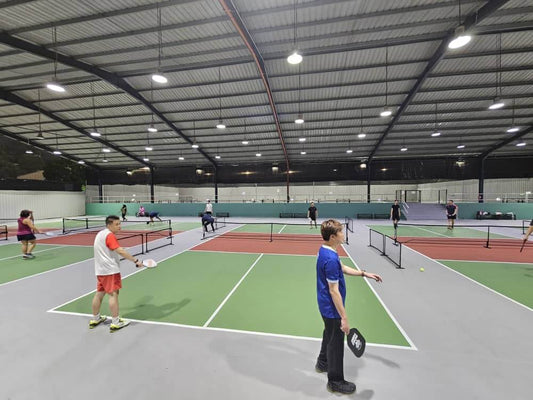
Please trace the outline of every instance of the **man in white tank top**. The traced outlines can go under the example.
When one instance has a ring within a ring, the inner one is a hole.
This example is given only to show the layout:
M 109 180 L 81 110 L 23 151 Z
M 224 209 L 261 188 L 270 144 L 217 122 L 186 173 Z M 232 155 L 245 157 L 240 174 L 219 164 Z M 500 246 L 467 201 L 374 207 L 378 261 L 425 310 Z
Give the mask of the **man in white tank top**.
M 95 238 L 94 247 L 95 274 L 97 278 L 97 287 L 95 295 L 92 302 L 93 319 L 88 322 L 91 329 L 95 327 L 106 320 L 105 316 L 100 315 L 100 309 L 103 298 L 107 292 L 109 299 L 109 306 L 112 316 L 112 320 L 109 331 L 113 332 L 127 326 L 130 322 L 119 317 L 119 304 L 118 299 L 119 291 L 121 287 L 120 260 L 120 256 L 135 263 L 137 267 L 142 267 L 142 262 L 134 258 L 124 249 L 119 244 L 115 234 L 122 228 L 119 216 L 108 216 L 106 219 L 106 228 L 98 233 Z

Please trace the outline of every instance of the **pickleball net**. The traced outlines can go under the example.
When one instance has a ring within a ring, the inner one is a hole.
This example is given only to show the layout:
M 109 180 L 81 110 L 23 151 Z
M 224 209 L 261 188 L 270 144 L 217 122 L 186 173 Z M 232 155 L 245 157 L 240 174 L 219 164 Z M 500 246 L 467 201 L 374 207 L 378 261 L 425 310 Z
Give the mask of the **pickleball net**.
M 254 240 L 262 240 L 271 242 L 284 240 L 293 241 L 322 240 L 319 224 L 315 229 L 314 224 L 311 228 L 309 224 L 282 223 L 278 222 L 253 222 L 229 221 L 224 218 L 217 218 L 214 222 L 215 231 L 213 233 L 209 224 L 207 231 L 202 228 L 202 239 L 217 237 L 231 239 L 231 238 L 243 240 L 245 239 Z M 344 223 L 343 228 L 345 236 L 345 242 L 349 245 L 349 233 L 348 224 Z

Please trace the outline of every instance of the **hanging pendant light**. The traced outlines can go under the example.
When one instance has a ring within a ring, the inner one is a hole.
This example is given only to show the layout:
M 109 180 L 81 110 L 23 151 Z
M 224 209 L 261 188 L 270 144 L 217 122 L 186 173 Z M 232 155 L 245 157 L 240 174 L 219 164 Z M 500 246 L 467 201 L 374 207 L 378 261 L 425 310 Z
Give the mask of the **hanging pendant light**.
M 162 29 L 161 10 L 158 4 L 157 9 L 158 31 L 158 67 L 155 73 L 151 77 L 152 81 L 162 84 L 168 83 L 168 79 L 162 74 L 161 69 L 162 47 Z
M 287 57 L 287 61 L 289 64 L 296 65 L 301 63 L 303 59 L 302 55 L 298 53 L 297 46 L 297 0 L 294 0 L 294 25 L 293 34 L 294 32 L 293 41 L 293 47 L 295 50 Z
M 65 92 L 66 90 L 59 82 L 57 78 L 57 66 L 58 62 L 57 41 L 57 36 L 56 27 L 52 27 L 52 33 L 53 49 L 55 54 L 54 67 L 54 76 L 52 81 L 47 83 L 46 86 L 49 90 L 60 93 Z

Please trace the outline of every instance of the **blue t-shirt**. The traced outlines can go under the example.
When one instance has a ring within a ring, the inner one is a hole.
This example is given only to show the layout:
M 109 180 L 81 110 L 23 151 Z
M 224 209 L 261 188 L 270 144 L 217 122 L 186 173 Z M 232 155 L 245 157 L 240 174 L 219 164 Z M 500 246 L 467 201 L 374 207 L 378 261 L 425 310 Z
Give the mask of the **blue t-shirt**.
M 449 215 L 453 215 L 456 209 L 456 206 L 453 204 L 449 204 L 451 205 L 446 205 L 447 214 Z
M 212 223 L 214 222 L 214 218 L 211 215 L 207 214 L 203 214 L 202 219 L 202 223 L 206 224 L 207 223 Z
M 341 318 L 335 307 L 329 291 L 329 287 L 328 283 L 338 283 L 341 296 L 344 306 L 346 294 L 346 287 L 340 259 L 336 251 L 329 247 L 323 245 L 318 252 L 317 265 L 317 299 L 320 312 L 323 317 L 333 319 L 339 319 Z
M 151 217 L 155 217 L 159 216 L 159 212 L 150 212 L 149 215 Z

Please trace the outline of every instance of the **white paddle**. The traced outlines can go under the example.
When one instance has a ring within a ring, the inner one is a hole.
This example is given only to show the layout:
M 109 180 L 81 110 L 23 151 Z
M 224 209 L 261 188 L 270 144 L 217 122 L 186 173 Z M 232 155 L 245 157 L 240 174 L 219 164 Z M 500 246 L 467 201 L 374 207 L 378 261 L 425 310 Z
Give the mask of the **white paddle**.
M 151 259 L 145 259 L 147 260 L 143 260 L 142 264 L 147 268 L 155 268 L 157 266 L 157 262 L 155 260 Z

